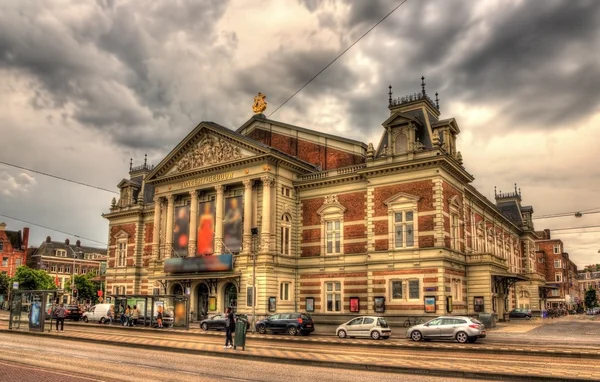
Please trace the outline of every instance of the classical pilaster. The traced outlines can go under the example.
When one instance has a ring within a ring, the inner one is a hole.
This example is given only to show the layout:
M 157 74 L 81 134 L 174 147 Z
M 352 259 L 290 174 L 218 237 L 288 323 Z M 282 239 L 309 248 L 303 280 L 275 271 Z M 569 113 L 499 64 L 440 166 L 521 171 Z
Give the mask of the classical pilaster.
M 243 253 L 249 254 L 251 250 L 251 229 L 252 221 L 251 223 L 252 215 L 252 187 L 253 181 L 249 179 L 243 180 L 244 190 L 244 212 L 243 235 Z
M 215 239 L 214 250 L 215 254 L 222 254 L 223 236 L 223 214 L 224 208 L 223 185 L 215 185 L 216 195 L 215 220 Z
M 165 198 L 167 198 L 167 207 L 166 226 L 166 230 L 165 235 L 166 239 L 165 242 L 166 246 L 165 251 L 165 258 L 169 258 L 172 257 L 173 247 L 173 233 L 174 211 L 174 195 L 169 195 Z
M 153 259 L 158 259 L 159 252 L 160 238 L 160 218 L 162 201 L 162 197 L 154 197 L 154 214 L 152 244 L 152 255 Z
M 263 184 L 262 211 L 261 241 L 261 251 L 265 252 L 269 250 L 270 246 L 271 226 L 271 188 L 274 183 L 274 178 L 270 176 L 262 176 L 261 180 Z
M 188 256 L 194 256 L 196 252 L 197 241 L 197 237 L 198 207 L 198 194 L 196 190 L 194 190 L 189 192 L 191 197 L 190 211 L 189 238 L 188 252 Z

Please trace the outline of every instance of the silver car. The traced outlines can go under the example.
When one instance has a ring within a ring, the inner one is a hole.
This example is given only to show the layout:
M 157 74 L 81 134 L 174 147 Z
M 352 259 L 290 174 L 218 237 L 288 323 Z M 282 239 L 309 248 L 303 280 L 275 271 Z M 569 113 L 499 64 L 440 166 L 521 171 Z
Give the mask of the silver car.
M 391 336 L 391 330 L 384 318 L 373 316 L 364 316 L 355 318 L 339 326 L 336 330 L 336 334 L 339 338 L 354 337 L 370 337 L 376 340 L 381 338 L 386 339 Z
M 482 338 L 486 337 L 486 330 L 484 325 L 476 319 L 462 316 L 443 316 L 431 320 L 423 324 L 413 326 L 408 329 L 406 336 L 414 341 L 443 339 L 444 340 L 455 340 L 460 343 L 475 342 L 478 338 Z

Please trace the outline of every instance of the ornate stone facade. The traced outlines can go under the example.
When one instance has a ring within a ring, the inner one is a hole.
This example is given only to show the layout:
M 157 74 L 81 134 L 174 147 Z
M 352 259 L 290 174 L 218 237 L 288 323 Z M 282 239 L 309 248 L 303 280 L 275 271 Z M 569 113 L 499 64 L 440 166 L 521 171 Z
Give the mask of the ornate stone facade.
M 177 163 L 176 168 L 178 172 L 181 172 L 196 168 L 208 166 L 228 161 L 239 159 L 243 157 L 239 147 L 235 147 L 230 143 L 220 138 L 214 137 L 204 133 L 200 138 L 199 142 Z

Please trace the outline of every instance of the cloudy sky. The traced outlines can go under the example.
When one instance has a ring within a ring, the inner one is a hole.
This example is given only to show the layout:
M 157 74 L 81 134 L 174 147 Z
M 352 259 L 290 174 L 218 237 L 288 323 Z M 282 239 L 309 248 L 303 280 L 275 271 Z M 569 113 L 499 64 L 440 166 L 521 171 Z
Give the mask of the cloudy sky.
M 0 0 L 0 160 L 111 189 L 127 174 L 130 156 L 140 165 L 145 152 L 155 164 L 201 120 L 214 121 L 235 130 L 251 116 L 252 97 L 259 91 L 268 94 L 269 113 L 400 2 L 390 0 L 136 1 L 105 0 L 89 1 L 26 1 Z M 600 54 L 600 1 L 571 0 L 487 1 L 457 0 L 410 0 L 270 118 L 377 144 L 387 114 L 388 85 L 392 85 L 395 96 L 418 92 L 421 74 L 425 76 L 429 93 L 440 92 L 442 117 L 456 117 L 461 129 L 459 145 L 467 169 L 476 177 L 475 186 L 493 200 L 494 186 L 506 192 L 518 182 L 525 204 L 533 204 L 536 216 L 577 211 L 600 212 L 600 175 L 595 146 L 600 140 Z M 107 223 L 100 215 L 108 210 L 112 193 L 79 186 L 0 164 L 0 213 L 102 242 L 107 240 Z M 600 261 L 600 214 L 584 214 L 582 218 L 535 219 L 536 229 L 599 226 L 595 228 L 555 231 L 554 237 L 563 239 L 566 250 L 579 266 Z M 63 240 L 67 235 L 32 225 L 32 245 L 39 245 L 47 235 Z M 0 216 L 12 230 L 27 224 Z

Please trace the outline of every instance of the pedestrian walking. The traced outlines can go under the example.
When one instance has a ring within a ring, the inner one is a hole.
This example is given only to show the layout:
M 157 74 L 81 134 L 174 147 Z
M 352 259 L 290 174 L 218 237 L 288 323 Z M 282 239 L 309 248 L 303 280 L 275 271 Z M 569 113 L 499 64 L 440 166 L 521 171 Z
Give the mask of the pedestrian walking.
M 157 327 L 159 328 L 163 328 L 163 310 L 162 306 L 159 306 L 157 310 Z
M 127 306 L 124 315 L 124 321 L 123 325 L 125 326 L 129 326 L 129 322 L 131 317 L 131 312 L 132 314 L 131 308 L 128 304 Z
M 135 326 L 135 324 L 139 318 L 139 308 L 138 310 L 137 306 L 134 306 L 131 314 L 130 325 L 131 326 Z
M 64 330 L 64 322 L 66 315 L 66 310 L 63 303 L 59 303 L 61 304 L 55 309 L 55 313 L 54 314 L 56 318 L 56 330 L 59 331 L 59 323 L 60 325 L 60 331 L 63 332 Z
M 225 326 L 226 332 L 226 339 L 224 348 L 233 348 L 233 342 L 232 333 L 235 329 L 235 317 L 234 315 L 231 307 L 227 307 L 225 315 L 226 314 Z
M 115 316 L 114 307 L 115 306 L 111 305 L 108 312 L 109 324 L 112 325 L 113 321 Z

